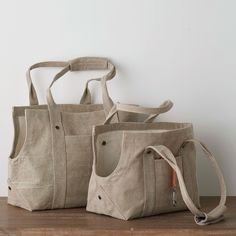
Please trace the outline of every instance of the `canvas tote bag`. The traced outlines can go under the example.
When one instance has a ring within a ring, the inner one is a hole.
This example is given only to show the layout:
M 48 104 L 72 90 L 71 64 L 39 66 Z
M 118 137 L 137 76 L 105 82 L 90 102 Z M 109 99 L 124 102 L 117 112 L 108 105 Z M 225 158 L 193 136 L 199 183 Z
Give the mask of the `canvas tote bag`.
M 29 94 L 30 106 L 18 107 L 13 107 L 13 118 L 15 131 L 15 135 L 13 149 L 9 159 L 8 199 L 8 203 L 30 210 L 36 210 L 84 206 L 86 203 L 88 185 L 91 169 L 92 160 L 91 141 L 91 133 L 92 125 L 101 124 L 104 120 L 113 103 L 108 93 L 106 85 L 106 81 L 112 79 L 115 75 L 115 67 L 107 58 L 85 57 L 66 62 L 56 61 L 38 63 L 30 67 L 27 73 L 27 78 L 29 89 Z M 108 69 L 109 73 L 100 78 L 88 80 L 82 97 L 79 105 L 58 105 L 54 102 L 50 89 L 56 80 L 69 71 L 96 70 L 107 70 Z M 39 105 L 37 95 L 30 74 L 31 70 L 41 67 L 64 67 L 55 77 L 49 89 L 47 99 L 48 105 Z M 103 104 L 91 104 L 91 95 L 88 86 L 89 82 L 95 80 L 100 81 L 102 90 L 102 96 Z
M 13 107 L 13 117 L 15 133 L 13 149 L 9 159 L 8 199 L 8 203 L 30 210 L 36 210 L 85 206 L 86 202 L 88 185 L 91 169 L 92 156 L 91 145 L 91 133 L 92 125 L 97 124 L 101 124 L 104 120 L 113 103 L 108 94 L 106 85 L 106 81 L 112 79 L 115 74 L 115 66 L 108 60 L 104 58 L 85 57 L 76 59 L 68 62 L 46 62 L 38 63 L 30 67 L 27 73 L 27 79 L 29 87 L 29 94 L 30 106 L 18 107 Z M 66 73 L 70 71 L 82 71 L 85 70 L 109 70 L 109 72 L 101 78 L 97 79 L 101 83 L 103 104 L 91 104 L 91 95 L 87 85 L 91 80 L 87 82 L 85 90 L 81 99 L 80 104 L 68 104 L 57 105 L 54 101 L 50 89 L 56 81 Z M 30 71 L 40 67 L 64 67 L 54 78 L 47 93 L 47 105 L 39 105 L 37 95 L 31 79 Z
M 87 211 L 108 215 L 116 218 L 125 220 L 164 213 L 184 210 L 188 208 L 195 216 L 195 221 L 200 225 L 214 223 L 221 220 L 225 209 L 226 195 L 226 188 L 223 176 L 217 164 L 215 159 L 208 149 L 200 142 L 194 139 L 192 124 L 186 123 L 169 123 L 165 122 L 147 123 L 155 117 L 156 110 L 152 108 L 135 107 L 128 105 L 118 104 L 110 112 L 104 124 L 94 127 L 93 132 L 93 145 L 94 155 L 93 168 L 89 186 L 88 196 Z M 219 204 L 215 209 L 208 213 L 203 212 L 200 208 L 198 189 L 196 174 L 196 156 L 194 143 L 199 143 L 215 169 L 220 182 L 221 194 L 221 199 Z M 118 110 L 145 113 L 150 115 L 145 123 L 125 123 L 125 122 L 109 124 L 112 117 Z
M 30 106 L 16 107 L 13 108 L 13 117 L 15 134 L 12 152 L 9 159 L 8 198 L 8 203 L 14 205 L 30 210 L 38 210 L 60 208 L 80 207 L 86 205 L 89 179 L 91 174 L 92 164 L 92 149 L 91 138 L 92 126 L 98 124 L 102 124 L 106 116 L 112 107 L 113 103 L 107 91 L 106 81 L 112 79 L 115 75 L 115 67 L 112 62 L 105 58 L 85 57 L 83 58 L 78 58 L 68 62 L 46 62 L 38 63 L 30 67 L 27 73 L 27 79 L 29 87 L 29 94 Z M 87 81 L 83 95 L 79 104 L 56 104 L 51 93 L 51 88 L 56 81 L 66 73 L 70 71 L 95 70 L 107 70 L 108 68 L 109 72 L 101 78 L 91 79 Z M 39 105 L 36 91 L 32 82 L 30 71 L 40 67 L 64 67 L 54 78 L 47 93 L 47 105 Z M 88 87 L 89 81 L 100 81 L 102 92 L 102 98 L 103 104 L 91 104 L 91 94 Z M 124 120 L 133 121 L 141 119 L 138 113 L 123 112 L 119 114 L 119 120 L 126 121 Z M 162 106 L 161 112 L 166 112 L 173 106 L 170 102 Z

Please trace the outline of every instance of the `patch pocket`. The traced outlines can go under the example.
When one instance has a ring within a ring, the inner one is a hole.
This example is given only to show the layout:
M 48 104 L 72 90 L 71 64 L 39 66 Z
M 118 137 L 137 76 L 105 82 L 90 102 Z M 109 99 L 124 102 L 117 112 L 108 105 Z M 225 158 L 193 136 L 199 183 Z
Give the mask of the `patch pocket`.
M 142 215 L 145 216 L 151 215 L 155 215 L 160 213 L 171 212 L 181 210 L 186 208 L 181 195 L 178 180 L 177 183 L 175 196 L 176 202 L 176 206 L 173 205 L 173 188 L 171 187 L 172 169 L 169 165 L 164 159 L 160 158 L 156 158 L 156 156 L 151 156 L 148 158 L 144 158 L 144 206 Z M 177 156 L 176 159 L 178 165 L 183 175 L 183 156 Z
M 176 191 L 175 195 L 176 205 L 173 204 L 173 189 L 171 185 L 172 174 L 173 174 L 172 169 L 167 162 L 163 159 L 156 159 L 155 162 L 155 193 L 156 191 L 155 198 L 155 212 L 158 213 L 180 210 L 183 206 L 183 202 L 182 197 L 180 192 L 178 180 L 177 181 Z M 183 173 L 183 157 L 181 156 L 177 156 L 176 159 L 178 166 L 180 168 L 182 175 Z
M 92 169 L 92 139 L 91 135 L 80 135 L 78 136 L 65 136 L 66 142 L 67 164 L 67 184 L 66 203 L 66 207 L 80 207 L 86 205 L 87 196 L 89 181 L 91 175 Z
M 105 115 L 104 110 L 99 110 L 101 111 L 83 112 L 75 112 L 77 113 L 69 112 L 62 112 L 62 119 L 63 123 L 64 131 L 66 135 L 73 135 L 77 136 L 84 135 L 89 135 L 92 131 L 92 127 L 95 125 L 103 124 L 103 123 L 105 119 Z
M 67 161 L 67 167 L 68 167 L 70 171 L 74 169 L 79 166 L 92 166 L 92 139 L 91 135 L 78 135 L 74 136 L 65 136 L 66 145 Z

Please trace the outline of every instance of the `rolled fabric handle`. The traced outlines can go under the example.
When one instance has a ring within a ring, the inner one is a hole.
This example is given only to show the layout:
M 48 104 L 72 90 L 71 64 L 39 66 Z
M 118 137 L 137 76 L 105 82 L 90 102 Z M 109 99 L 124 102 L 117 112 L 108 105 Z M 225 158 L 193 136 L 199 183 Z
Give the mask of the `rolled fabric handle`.
M 135 113 L 144 114 L 146 114 L 150 116 L 143 122 L 147 123 L 153 121 L 155 117 L 157 117 L 159 114 L 164 113 L 168 111 L 173 107 L 173 103 L 169 100 L 168 100 L 164 102 L 159 106 L 160 107 L 154 108 L 144 107 L 136 105 L 122 104 L 118 103 L 114 105 L 107 116 L 105 121 L 104 124 L 106 124 L 110 123 L 111 120 L 114 115 L 119 111 L 123 111 Z
M 190 139 L 183 142 L 182 148 L 189 142 L 198 143 L 206 154 L 208 158 L 213 166 L 216 172 L 220 184 L 221 196 L 219 204 L 213 210 L 208 213 L 206 213 L 196 207 L 189 195 L 182 175 L 181 171 L 178 166 L 175 158 L 173 154 L 167 147 L 162 145 L 154 146 L 148 146 L 145 151 L 152 150 L 162 157 L 173 169 L 176 173 L 179 184 L 180 190 L 184 201 L 189 210 L 193 213 L 195 222 L 199 225 L 203 225 L 212 224 L 220 221 L 224 218 L 223 214 L 226 209 L 225 202 L 226 204 L 226 187 L 223 175 L 215 159 L 211 153 L 204 144 L 199 141 L 195 139 Z

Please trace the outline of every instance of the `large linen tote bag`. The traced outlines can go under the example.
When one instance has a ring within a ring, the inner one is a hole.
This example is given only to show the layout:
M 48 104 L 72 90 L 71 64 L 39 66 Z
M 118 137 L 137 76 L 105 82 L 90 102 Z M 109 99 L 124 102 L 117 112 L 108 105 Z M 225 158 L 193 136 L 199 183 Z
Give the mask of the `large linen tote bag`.
M 201 143 L 193 139 L 193 129 L 192 124 L 186 123 L 168 123 L 164 122 L 150 123 L 117 123 L 109 124 L 112 116 L 119 110 L 145 113 L 149 113 L 151 119 L 154 115 L 156 109 L 136 107 L 128 105 L 117 104 L 115 108 L 111 110 L 104 124 L 94 127 L 93 134 L 93 143 L 94 157 L 93 168 L 89 186 L 88 196 L 87 211 L 108 215 L 116 218 L 125 220 L 164 213 L 184 210 L 188 208 L 195 216 L 196 222 L 201 225 L 213 223 L 221 220 L 225 209 L 226 193 L 225 183 L 221 172 L 214 158 L 208 149 Z M 219 204 L 215 209 L 208 213 L 203 212 L 200 208 L 198 189 L 196 174 L 196 158 L 195 147 L 192 143 L 199 143 L 207 155 L 216 171 L 219 179 L 221 190 L 221 199 Z
M 9 159 L 8 198 L 8 203 L 30 210 L 35 210 L 76 207 L 85 206 L 86 202 L 88 184 L 91 171 L 92 159 L 91 132 L 93 125 L 102 123 L 113 104 L 107 92 L 106 81 L 112 79 L 115 74 L 115 67 L 110 61 L 104 58 L 98 58 L 88 57 L 86 58 L 80 58 L 67 62 L 48 62 L 38 63 L 30 67 L 27 76 L 29 91 L 30 106 L 16 107 L 13 108 L 13 117 L 15 134 L 12 152 Z M 109 73 L 104 76 L 100 79 L 95 79 L 101 82 L 103 104 L 91 104 L 91 96 L 88 86 L 89 80 L 86 85 L 80 104 L 66 105 L 68 104 L 59 105 L 55 104 L 49 88 L 47 99 L 48 105 L 39 105 L 37 95 L 30 74 L 31 70 L 40 67 L 64 67 L 55 77 L 51 85 L 68 71 L 95 70 L 109 70 Z

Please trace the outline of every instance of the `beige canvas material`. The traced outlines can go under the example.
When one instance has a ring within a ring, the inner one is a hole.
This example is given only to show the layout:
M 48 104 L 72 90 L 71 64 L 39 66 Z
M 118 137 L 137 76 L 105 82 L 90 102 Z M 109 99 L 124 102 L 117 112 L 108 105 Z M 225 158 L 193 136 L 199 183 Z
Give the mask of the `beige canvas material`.
M 115 74 L 115 67 L 110 61 L 104 58 L 79 58 L 69 62 L 49 62 L 37 64 L 31 67 L 27 74 L 27 79 L 29 86 L 29 91 L 30 106 L 18 107 L 13 107 L 13 115 L 15 134 L 13 149 L 9 161 L 9 192 L 8 203 L 19 206 L 29 210 L 33 210 L 83 206 L 86 204 L 87 192 L 88 184 L 91 171 L 92 160 L 91 131 L 93 125 L 103 123 L 107 112 L 112 104 L 107 90 L 104 86 L 106 80 L 112 79 Z M 102 88 L 103 98 L 103 104 L 91 104 L 91 97 L 87 86 L 79 105 L 57 105 L 50 98 L 47 105 L 38 105 L 37 95 L 30 76 L 30 70 L 40 67 L 54 67 L 52 66 L 64 67 L 55 77 L 53 83 L 64 74 L 69 71 L 95 69 L 108 69 L 110 72 L 100 79 Z M 122 116 L 128 118 L 131 116 Z
M 192 124 L 186 123 L 172 123 L 164 122 L 150 123 L 148 118 L 144 124 L 139 122 L 135 123 L 123 122 L 110 124 L 111 118 L 118 110 L 148 113 L 150 117 L 155 116 L 155 111 L 151 108 L 142 108 L 129 105 L 118 104 L 112 108 L 106 119 L 105 124 L 94 127 L 93 132 L 93 147 L 94 157 L 92 174 L 89 185 L 87 209 L 88 211 L 111 216 L 116 218 L 125 220 L 169 212 L 184 210 L 188 208 L 194 213 L 196 221 L 200 224 L 204 224 L 213 223 L 221 220 L 225 202 L 225 186 L 222 174 L 217 170 L 220 177 L 222 196 L 219 208 L 208 214 L 203 213 L 200 209 L 198 189 L 196 173 L 196 154 L 195 147 L 193 143 L 186 145 L 187 140 L 193 140 L 193 129 Z M 176 187 L 172 189 L 171 182 L 171 178 L 172 172 L 169 164 L 177 172 L 178 182 Z M 159 150 L 160 149 L 155 147 L 166 147 L 169 151 L 168 155 Z M 216 167 L 216 162 L 208 150 L 208 155 Z M 150 149 L 154 149 L 156 152 L 149 153 Z M 170 164 L 169 158 L 173 161 Z
M 92 127 L 103 123 L 105 119 L 112 107 L 113 103 L 107 91 L 106 82 L 115 76 L 115 66 L 107 58 L 96 58 L 86 57 L 77 59 L 67 62 L 44 62 L 33 65 L 27 72 L 27 79 L 29 87 L 29 94 L 30 106 L 13 107 L 13 117 L 15 134 L 12 152 L 9 159 L 9 175 L 8 182 L 9 186 L 8 199 L 9 204 L 15 205 L 30 210 L 38 210 L 60 208 L 65 208 L 85 206 L 87 201 L 88 184 L 92 168 Z M 56 104 L 50 90 L 53 85 L 61 76 L 70 71 L 93 70 L 93 69 L 100 70 L 108 69 L 108 73 L 101 78 L 90 79 L 86 84 L 85 89 L 80 104 Z M 62 69 L 54 78 L 47 92 L 47 105 L 39 105 L 37 95 L 31 79 L 31 70 L 41 67 L 62 67 Z M 102 104 L 91 104 L 91 95 L 88 87 L 89 81 L 99 81 L 102 91 Z M 128 112 L 120 112 L 118 115 L 120 121 L 134 121 L 141 120 L 146 117 L 138 113 Z M 165 112 L 171 108 L 170 103 L 160 109 L 160 113 Z

